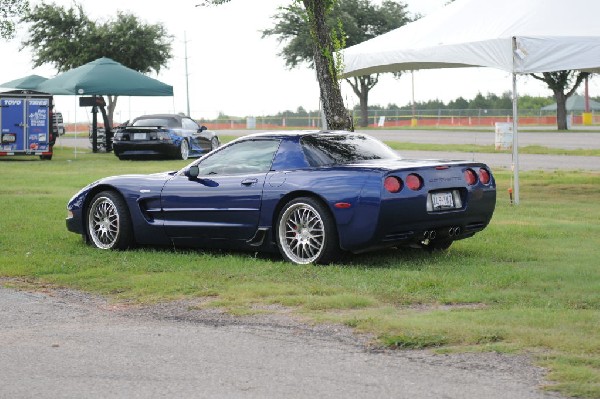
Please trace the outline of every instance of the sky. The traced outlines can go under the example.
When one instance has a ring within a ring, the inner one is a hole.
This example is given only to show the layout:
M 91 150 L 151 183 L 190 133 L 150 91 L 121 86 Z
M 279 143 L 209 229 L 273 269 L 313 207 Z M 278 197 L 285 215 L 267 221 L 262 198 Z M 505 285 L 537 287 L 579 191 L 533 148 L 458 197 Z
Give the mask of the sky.
M 178 0 L 167 2 L 140 0 L 79 0 L 86 14 L 93 19 L 105 20 L 118 10 L 135 14 L 145 23 L 162 23 L 174 37 L 172 44 L 174 57 L 159 74 L 153 73 L 148 75 L 174 87 L 174 97 L 119 97 L 114 121 L 123 121 L 142 114 L 153 113 L 187 112 L 188 100 L 191 117 L 213 119 L 220 113 L 233 116 L 262 116 L 302 107 L 307 110 L 319 110 L 319 89 L 314 70 L 305 65 L 291 70 L 286 68 L 284 59 L 277 55 L 285 46 L 272 37 L 262 38 L 261 31 L 274 25 L 272 17 L 280 6 L 289 4 L 292 0 L 232 0 L 227 4 L 215 7 L 194 7 L 202 0 Z M 461 97 L 471 99 L 479 93 L 494 93 L 500 95 L 513 87 L 510 73 L 487 68 L 460 68 L 414 71 L 414 100 L 420 102 L 437 99 L 446 102 Z M 16 38 L 8 42 L 0 42 L 4 62 L 0 65 L 1 83 L 33 74 L 51 78 L 58 72 L 50 65 L 33 69 L 30 49 L 21 49 L 20 43 L 27 29 L 21 29 Z M 378 84 L 370 93 L 369 103 L 384 106 L 389 104 L 406 105 L 412 101 L 412 79 L 408 73 L 396 80 L 389 74 L 382 75 Z M 90 120 L 89 109 L 79 108 L 77 99 L 72 96 L 55 96 L 56 109 L 62 112 L 66 122 Z M 518 77 L 519 95 L 548 96 L 552 94 L 542 83 L 530 77 Z M 410 13 L 426 15 L 444 6 L 447 0 L 404 0 Z M 341 91 L 348 107 L 352 108 L 359 100 L 345 82 Z M 590 96 L 600 95 L 597 82 L 590 80 Z M 72 0 L 53 0 L 56 4 L 66 7 L 73 5 Z

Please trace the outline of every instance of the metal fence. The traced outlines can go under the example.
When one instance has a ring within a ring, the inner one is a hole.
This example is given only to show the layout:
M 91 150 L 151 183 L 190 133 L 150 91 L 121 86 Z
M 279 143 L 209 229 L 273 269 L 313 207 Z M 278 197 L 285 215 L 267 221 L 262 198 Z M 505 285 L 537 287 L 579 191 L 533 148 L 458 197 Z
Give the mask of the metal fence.
M 512 109 L 476 109 L 454 110 L 441 109 L 439 110 L 417 110 L 413 111 L 395 110 L 390 111 L 382 110 L 369 110 L 368 127 L 389 127 L 387 128 L 416 126 L 431 127 L 492 127 L 498 122 L 512 122 Z M 232 118 L 208 120 L 204 119 L 200 121 L 209 127 L 216 129 L 278 129 L 287 128 L 318 129 L 321 125 L 321 116 L 316 113 L 305 116 L 286 115 L 274 116 L 262 116 L 242 118 Z M 519 125 L 556 126 L 556 113 L 552 111 L 530 110 L 519 110 Z M 583 125 L 582 113 L 573 113 L 568 116 L 572 125 Z M 359 111 L 353 111 L 355 126 L 359 126 L 359 122 L 361 118 Z M 600 124 L 600 115 L 592 114 L 592 124 Z
M 389 128 L 404 127 L 438 127 L 442 128 L 453 127 L 494 127 L 496 122 L 512 122 L 512 109 L 472 109 L 456 110 L 440 109 L 438 110 L 417 110 L 413 111 L 399 110 L 369 110 L 369 127 Z M 220 130 L 232 130 L 255 129 L 263 130 L 288 129 L 321 129 L 322 118 L 319 112 L 312 112 L 302 116 L 292 113 L 273 116 L 223 117 L 212 119 L 195 119 L 200 123 L 211 129 Z M 556 126 L 556 111 L 526 110 L 519 110 L 519 125 L 526 126 Z M 88 131 L 88 123 L 66 123 L 66 131 Z M 582 113 L 569 113 L 569 124 L 574 125 L 583 125 Z M 361 117 L 360 112 L 355 110 L 353 114 L 355 126 L 359 126 Z M 600 114 L 592 114 L 592 125 L 600 124 Z M 115 126 L 120 122 L 115 120 Z M 64 119 L 69 120 L 68 116 Z

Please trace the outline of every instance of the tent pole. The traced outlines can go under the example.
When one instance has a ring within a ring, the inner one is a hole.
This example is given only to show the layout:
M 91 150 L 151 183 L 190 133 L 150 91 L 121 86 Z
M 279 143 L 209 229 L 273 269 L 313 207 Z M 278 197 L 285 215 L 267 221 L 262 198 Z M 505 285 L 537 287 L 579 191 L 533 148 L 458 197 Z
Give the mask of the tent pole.
M 518 106 L 517 83 L 517 76 L 515 72 L 513 72 L 513 94 L 512 98 L 513 114 L 513 158 L 512 162 L 514 185 L 514 204 L 517 205 L 519 204 L 519 165 L 518 142 Z

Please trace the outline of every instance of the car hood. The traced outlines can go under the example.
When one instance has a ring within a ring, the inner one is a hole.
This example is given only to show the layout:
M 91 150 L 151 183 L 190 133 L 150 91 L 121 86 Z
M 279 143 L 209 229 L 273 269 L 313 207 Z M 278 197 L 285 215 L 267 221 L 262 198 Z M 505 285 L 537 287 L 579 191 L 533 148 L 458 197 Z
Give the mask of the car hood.
M 164 172 L 149 174 L 132 174 L 111 176 L 103 178 L 95 182 L 94 184 L 112 183 L 116 181 L 129 181 L 133 180 L 139 182 L 146 181 L 151 182 L 164 181 L 168 180 L 174 176 L 178 171 L 170 171 L 168 172 Z

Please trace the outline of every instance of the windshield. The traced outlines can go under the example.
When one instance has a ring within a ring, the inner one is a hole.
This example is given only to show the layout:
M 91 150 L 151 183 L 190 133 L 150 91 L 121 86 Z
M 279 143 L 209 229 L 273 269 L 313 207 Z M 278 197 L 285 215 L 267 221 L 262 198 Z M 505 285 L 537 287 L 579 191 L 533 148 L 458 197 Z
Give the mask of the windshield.
M 392 159 L 398 159 L 399 157 L 394 151 L 380 141 L 365 135 L 348 133 L 346 134 L 317 134 L 304 136 L 301 140 L 301 144 L 306 158 L 311 166 L 320 166 L 340 164 L 346 164 L 369 160 Z
M 166 127 L 178 127 L 179 125 L 176 119 L 172 118 L 147 118 L 143 119 L 137 119 L 133 122 L 132 126 L 143 127 L 159 127 L 157 126 Z

